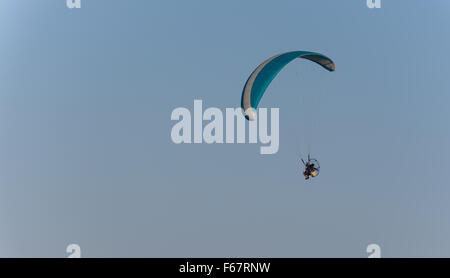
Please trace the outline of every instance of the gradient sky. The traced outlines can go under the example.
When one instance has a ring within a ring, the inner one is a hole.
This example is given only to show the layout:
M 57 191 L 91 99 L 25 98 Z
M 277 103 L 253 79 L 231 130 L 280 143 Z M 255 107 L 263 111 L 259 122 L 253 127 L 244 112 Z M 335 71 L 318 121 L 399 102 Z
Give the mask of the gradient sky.
M 81 9 L 68 10 L 63 0 L 1 0 L 0 5 L 0 257 L 64 257 L 66 246 L 71 243 L 79 244 L 85 257 L 366 257 L 366 245 L 379 243 L 384 257 L 409 257 L 450 256 L 450 84 L 450 1 L 382 0 L 382 9 L 367 9 L 365 0 L 341 1 L 331 0 L 289 1 L 241 0 L 211 1 L 83 0 Z M 172 110 L 177 107 L 193 108 L 193 99 L 202 99 L 205 107 L 239 107 L 242 87 L 253 69 L 268 57 L 289 50 L 317 51 L 331 57 L 336 62 L 337 71 L 330 73 L 308 61 L 297 61 L 287 66 L 270 86 L 259 106 L 280 108 L 280 149 L 276 155 L 261 156 L 258 145 L 243 144 L 201 145 L 174 145 L 170 138 Z M 321 176 L 310 182 L 304 182 L 298 158 L 309 150 L 321 161 Z

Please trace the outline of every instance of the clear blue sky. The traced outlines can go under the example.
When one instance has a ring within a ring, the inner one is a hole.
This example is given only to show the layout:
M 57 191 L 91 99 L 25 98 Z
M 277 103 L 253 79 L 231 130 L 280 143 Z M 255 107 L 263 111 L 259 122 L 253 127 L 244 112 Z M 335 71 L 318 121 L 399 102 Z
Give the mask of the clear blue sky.
M 374 242 L 381 246 L 383 256 L 450 256 L 450 111 L 450 54 L 450 2 L 445 0 L 426 1 L 382 0 L 382 9 L 367 9 L 365 0 L 281 1 L 210 1 L 84 0 L 80 10 L 67 10 L 65 1 L 2 0 L 0 4 L 0 256 L 40 256 L 63 257 L 68 243 L 80 244 L 83 256 L 208 257 L 364 257 L 366 246 Z M 331 57 L 336 62 L 337 72 L 329 73 L 307 61 L 297 61 L 289 65 L 270 86 L 260 105 L 280 108 L 280 151 L 274 156 L 261 156 L 257 145 L 174 145 L 170 139 L 172 109 L 182 106 L 192 108 L 194 99 L 202 99 L 207 107 L 239 107 L 242 88 L 251 71 L 267 57 L 289 50 L 317 51 Z M 305 182 L 300 171 L 298 158 L 309 150 L 322 162 L 321 176 L 311 182 Z

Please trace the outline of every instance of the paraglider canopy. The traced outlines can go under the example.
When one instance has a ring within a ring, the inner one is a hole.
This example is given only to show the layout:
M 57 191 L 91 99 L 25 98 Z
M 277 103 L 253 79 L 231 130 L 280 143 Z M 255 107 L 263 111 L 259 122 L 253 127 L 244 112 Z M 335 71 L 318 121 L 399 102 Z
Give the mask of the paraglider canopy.
M 320 65 L 329 71 L 335 71 L 335 64 L 331 59 L 319 53 L 304 51 L 293 51 L 276 55 L 266 60 L 255 69 L 248 79 L 243 90 L 241 100 L 241 107 L 244 111 L 245 115 L 248 120 L 254 120 L 255 118 L 254 109 L 256 109 L 262 97 L 270 83 L 283 68 L 294 59 L 299 58 L 307 59 Z

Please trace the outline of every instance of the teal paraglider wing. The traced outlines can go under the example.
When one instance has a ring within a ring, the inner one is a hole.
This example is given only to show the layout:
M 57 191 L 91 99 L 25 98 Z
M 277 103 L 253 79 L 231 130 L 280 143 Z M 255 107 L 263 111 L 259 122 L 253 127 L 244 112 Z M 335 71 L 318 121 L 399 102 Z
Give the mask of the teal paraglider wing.
M 335 64 L 331 59 L 319 53 L 304 51 L 292 51 L 273 56 L 258 66 L 249 77 L 243 89 L 241 100 L 241 107 L 245 112 L 247 120 L 254 120 L 255 116 L 252 109 L 256 109 L 268 86 L 281 70 L 290 62 L 297 58 L 307 59 L 317 63 L 329 71 L 335 71 Z

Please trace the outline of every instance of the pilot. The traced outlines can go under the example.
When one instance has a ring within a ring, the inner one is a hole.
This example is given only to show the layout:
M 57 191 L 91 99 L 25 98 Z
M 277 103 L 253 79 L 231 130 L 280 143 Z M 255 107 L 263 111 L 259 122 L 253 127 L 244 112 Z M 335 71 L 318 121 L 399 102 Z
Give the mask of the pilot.
M 305 177 L 305 178 L 307 181 L 310 177 L 311 176 L 315 177 L 317 174 L 315 172 L 315 167 L 314 163 L 306 163 L 305 167 L 305 171 L 303 173 Z

